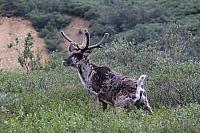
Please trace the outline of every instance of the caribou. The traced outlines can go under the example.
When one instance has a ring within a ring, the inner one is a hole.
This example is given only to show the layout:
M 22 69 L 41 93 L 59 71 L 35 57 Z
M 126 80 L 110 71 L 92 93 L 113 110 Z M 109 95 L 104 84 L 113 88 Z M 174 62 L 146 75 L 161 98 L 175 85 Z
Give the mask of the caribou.
M 93 49 L 102 48 L 102 44 L 104 44 L 108 38 L 110 34 L 105 33 L 102 39 L 96 44 L 90 46 L 90 34 L 88 30 L 84 30 L 83 34 L 84 40 L 81 45 L 77 43 L 70 38 L 62 31 L 61 32 L 65 39 L 70 43 L 69 48 L 69 54 L 68 58 L 64 59 L 63 64 L 65 66 L 70 66 L 76 68 L 78 72 L 81 82 L 86 90 L 88 91 L 91 96 L 92 101 L 97 105 L 101 102 L 103 106 L 103 110 L 107 109 L 109 105 L 115 108 L 120 111 L 127 107 L 135 105 L 137 108 L 141 108 L 146 111 L 152 113 L 152 110 L 150 106 L 147 98 L 147 94 L 144 88 L 144 80 L 146 77 L 146 75 L 142 75 L 137 79 L 133 79 L 133 78 L 120 73 L 118 73 L 109 68 L 105 66 L 96 65 L 90 61 L 89 56 L 92 53 Z

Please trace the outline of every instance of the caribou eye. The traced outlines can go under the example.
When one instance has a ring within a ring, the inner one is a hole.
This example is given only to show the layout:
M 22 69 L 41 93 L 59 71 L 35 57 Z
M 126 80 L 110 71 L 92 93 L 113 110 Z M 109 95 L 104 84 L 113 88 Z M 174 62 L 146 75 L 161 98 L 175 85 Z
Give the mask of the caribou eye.
M 78 60 L 81 60 L 83 58 L 83 54 L 79 53 L 77 53 L 73 56 Z

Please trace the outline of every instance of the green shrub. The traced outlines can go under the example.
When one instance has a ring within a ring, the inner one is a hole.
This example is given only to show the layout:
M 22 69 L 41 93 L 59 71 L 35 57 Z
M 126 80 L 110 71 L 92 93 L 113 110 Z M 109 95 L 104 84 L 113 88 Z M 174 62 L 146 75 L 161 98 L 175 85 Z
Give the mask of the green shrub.
M 184 27 L 180 25 L 174 24 L 172 24 L 168 26 L 168 30 L 165 31 L 158 39 L 154 41 L 156 43 L 151 43 L 159 49 L 157 50 L 163 51 L 165 55 L 169 56 L 171 58 L 175 61 L 181 62 L 182 61 L 199 56 L 196 52 L 200 50 L 196 46 L 200 44 L 196 43 L 199 42 L 199 38 L 194 37 L 190 31 L 189 31 Z
M 27 13 L 27 16 L 31 21 L 34 26 L 38 29 L 43 28 L 51 22 L 55 22 L 50 26 L 53 26 L 58 29 L 63 28 L 63 26 L 67 25 L 70 21 L 70 17 L 57 12 L 53 12 L 49 13 L 44 11 L 41 11 L 37 9 L 36 10 L 32 10 L 28 15 Z
M 8 46 L 8 48 L 13 49 L 18 53 L 18 61 L 23 69 L 27 72 L 32 71 L 30 70 L 34 70 L 41 69 L 41 62 L 40 51 L 37 51 L 37 52 L 35 55 L 32 50 L 34 43 L 34 41 L 32 35 L 29 33 L 28 33 L 24 40 L 24 43 L 22 44 L 20 44 L 19 40 L 17 39 L 19 38 L 16 38 L 15 43 L 10 43 Z M 19 49 L 19 47 L 21 47 L 24 49 Z M 23 46 L 18 46 L 20 45 L 22 45 Z
M 34 27 L 36 27 L 40 32 L 40 37 L 42 37 L 45 39 L 46 47 L 49 53 L 50 52 L 54 51 L 60 48 L 58 46 L 61 42 L 61 40 L 57 34 L 58 30 L 58 29 L 62 28 L 68 24 L 69 24 L 70 20 L 70 17 L 66 15 L 60 14 L 62 13 L 54 12 L 48 13 L 44 11 L 41 11 L 36 9 L 29 13 L 27 16 L 31 21 L 32 22 Z
M 45 71 L 48 71 L 56 69 L 62 69 L 63 71 L 64 67 L 62 63 L 63 59 L 64 61 L 64 57 L 68 56 L 68 54 L 64 52 L 59 52 L 53 51 L 55 52 L 52 52 L 49 56 L 48 60 L 46 60 L 44 68 Z
M 102 52 L 103 50 L 96 51 L 92 58 L 95 62 L 105 64 L 121 72 L 129 74 L 134 73 L 136 76 L 142 74 L 147 70 L 149 70 L 147 80 L 145 84 L 151 106 L 153 106 L 154 113 L 151 115 L 147 114 L 141 110 L 133 108 L 124 111 L 120 114 L 116 114 L 115 110 L 112 107 L 104 112 L 100 109 L 94 108 L 87 92 L 83 88 L 78 79 L 78 76 L 73 69 L 63 66 L 61 62 L 63 59 L 64 54 L 53 52 L 48 61 L 44 70 L 36 71 L 32 71 L 26 74 L 17 72 L 1 72 L 0 75 L 0 117 L 0 132 L 20 132 L 24 131 L 29 132 L 198 132 L 200 129 L 199 117 L 200 117 L 199 111 L 200 107 L 199 104 L 187 104 L 190 103 L 199 103 L 199 78 L 200 76 L 199 63 L 192 62 L 176 63 L 162 57 L 159 53 L 155 54 L 156 50 L 151 47 L 146 47 L 125 42 L 121 41 L 110 43 L 111 46 Z M 122 57 L 123 51 L 127 51 L 127 54 L 135 58 L 139 58 L 143 61 L 141 62 L 142 69 L 133 70 L 135 69 L 125 67 L 125 65 L 132 65 L 136 68 L 131 61 L 127 60 L 127 62 L 117 59 Z M 145 63 L 154 58 L 158 60 L 155 65 L 149 66 L 144 66 Z M 113 60 L 113 55 L 118 56 Z M 111 65 L 106 64 L 107 62 L 111 62 Z M 183 106 L 177 106 L 177 104 L 181 104 Z M 128 51 L 134 51 L 134 55 L 132 52 Z M 175 105 L 177 107 L 170 107 Z
M 143 44 L 137 45 L 131 42 L 127 42 L 122 40 L 117 40 L 119 41 L 115 41 L 110 44 L 108 44 L 105 48 L 101 49 L 100 49 L 92 56 L 92 60 L 101 64 L 108 65 L 112 67 L 117 67 L 117 66 L 127 70 L 127 69 L 133 71 L 131 72 L 137 75 L 138 74 L 148 74 L 155 66 L 165 62 L 166 59 L 162 57 L 160 53 L 156 51 L 156 49 L 150 46 L 148 46 L 145 44 Z
M 137 24 L 134 29 L 128 30 L 125 32 L 119 33 L 121 34 L 116 35 L 116 37 L 121 38 L 123 38 L 128 41 L 133 42 L 140 43 L 146 41 L 150 39 L 152 40 L 153 39 L 155 40 L 159 38 L 160 36 L 165 30 L 164 30 L 166 26 L 159 23 L 155 23 L 153 24 Z
M 172 63 L 166 63 L 162 65 L 156 66 L 152 72 L 149 77 L 148 85 L 149 91 L 149 95 L 152 103 L 157 105 L 161 105 L 174 106 L 179 104 L 183 105 L 187 103 L 200 103 L 200 92 L 199 88 L 200 84 L 200 78 L 199 80 L 200 74 L 200 64 L 191 62 L 179 63 L 179 64 L 170 62 Z

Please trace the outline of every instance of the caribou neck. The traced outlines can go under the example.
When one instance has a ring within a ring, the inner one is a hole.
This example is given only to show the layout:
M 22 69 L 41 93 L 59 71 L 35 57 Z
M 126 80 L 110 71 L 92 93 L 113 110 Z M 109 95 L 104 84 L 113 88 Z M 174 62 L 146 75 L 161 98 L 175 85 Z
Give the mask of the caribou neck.
M 81 82 L 84 86 L 86 89 L 88 87 L 88 83 L 89 83 L 92 76 L 92 73 L 94 72 L 92 72 L 95 65 L 92 63 L 91 63 L 89 59 L 84 59 L 86 60 L 83 60 L 81 64 L 80 64 L 78 68 L 78 72 Z

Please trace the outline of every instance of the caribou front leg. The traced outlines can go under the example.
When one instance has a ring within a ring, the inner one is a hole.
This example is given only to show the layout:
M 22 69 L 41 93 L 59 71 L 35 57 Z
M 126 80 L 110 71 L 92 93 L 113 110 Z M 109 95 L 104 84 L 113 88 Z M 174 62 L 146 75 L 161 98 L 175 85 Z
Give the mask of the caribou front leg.
M 92 90 L 93 89 L 88 89 L 92 102 L 95 108 L 98 109 L 99 107 L 99 94 Z
M 103 111 L 104 111 L 108 108 L 108 104 L 110 103 L 108 103 L 104 100 L 103 100 L 101 96 L 102 96 L 101 93 L 102 95 L 102 90 L 97 93 L 94 91 L 90 91 L 90 95 L 93 103 L 94 103 L 95 108 L 99 108 L 100 101 L 101 102 L 103 107 Z

